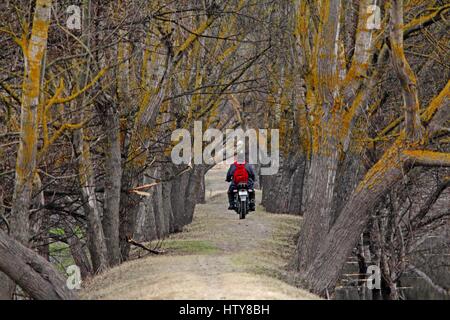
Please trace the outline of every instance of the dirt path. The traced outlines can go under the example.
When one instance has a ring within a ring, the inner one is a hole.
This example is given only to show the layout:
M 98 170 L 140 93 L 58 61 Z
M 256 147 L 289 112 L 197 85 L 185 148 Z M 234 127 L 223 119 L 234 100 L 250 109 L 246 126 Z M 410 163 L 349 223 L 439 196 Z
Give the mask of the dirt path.
M 197 206 L 193 223 L 187 227 L 184 232 L 173 235 L 163 242 L 168 254 L 156 256 L 148 256 L 125 263 L 88 282 L 80 295 L 87 299 L 316 299 L 314 295 L 283 282 L 289 275 L 284 271 L 287 260 L 293 249 L 293 236 L 298 230 L 299 218 L 285 215 L 274 215 L 266 213 L 259 208 L 244 220 L 239 220 L 237 214 L 226 210 L 226 185 L 224 181 L 225 167 L 216 167 L 209 172 L 206 179 L 207 199 L 206 204 Z

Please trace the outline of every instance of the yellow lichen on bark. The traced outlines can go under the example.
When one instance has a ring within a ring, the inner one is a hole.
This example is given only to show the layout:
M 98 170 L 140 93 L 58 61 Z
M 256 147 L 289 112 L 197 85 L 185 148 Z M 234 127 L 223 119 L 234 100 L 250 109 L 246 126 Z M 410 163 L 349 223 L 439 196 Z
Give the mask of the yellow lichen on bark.
M 41 72 L 41 63 L 45 50 L 47 42 L 47 36 L 49 25 L 51 0 L 37 0 L 30 40 L 27 40 L 24 34 L 21 42 L 24 55 L 25 65 L 23 86 L 22 93 L 21 120 L 21 139 L 19 147 L 16 165 L 16 187 L 24 183 L 31 183 L 32 176 L 36 160 L 37 142 L 37 110 L 39 99 Z
M 363 180 L 358 184 L 356 191 L 359 192 L 365 188 L 372 189 L 374 186 L 379 184 L 384 179 L 384 175 L 389 169 L 396 168 L 400 169 L 403 164 L 405 157 L 402 156 L 402 153 L 405 148 L 405 136 L 404 131 L 395 141 L 377 162 L 374 166 L 372 166 L 365 176 Z
M 450 166 L 450 153 L 438 152 L 426 150 L 406 150 L 402 153 L 406 155 L 411 162 L 416 163 L 423 165 L 438 166 Z
M 215 18 L 211 17 L 206 20 L 194 31 L 191 34 L 177 50 L 175 55 L 177 56 L 184 52 L 193 42 L 197 40 L 199 36 L 203 34 L 203 33 L 213 22 Z
M 422 122 L 427 123 L 431 120 L 439 108 L 443 106 L 445 101 L 450 99 L 450 82 L 449 80 L 443 90 L 439 93 L 439 95 L 432 100 L 427 108 L 421 116 L 421 118 Z

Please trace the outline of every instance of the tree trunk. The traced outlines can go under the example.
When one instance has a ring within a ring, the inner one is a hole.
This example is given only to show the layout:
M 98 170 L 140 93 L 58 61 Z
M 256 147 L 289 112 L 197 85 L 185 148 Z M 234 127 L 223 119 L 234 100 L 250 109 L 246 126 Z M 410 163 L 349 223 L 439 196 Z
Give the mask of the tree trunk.
M 146 190 L 149 195 L 143 199 L 143 200 L 140 204 L 136 220 L 136 229 L 134 234 L 134 238 L 138 241 L 149 241 L 153 240 L 158 239 L 156 216 L 157 211 L 156 206 L 156 202 L 157 192 L 156 186 Z M 153 168 L 149 170 L 145 176 L 143 181 L 144 185 L 151 184 L 157 182 L 153 178 L 157 172 L 157 168 Z
M 141 178 L 142 174 L 137 169 L 127 168 L 124 172 L 122 179 L 122 191 L 120 199 L 119 229 L 119 242 L 122 262 L 128 260 L 130 249 L 130 244 L 128 243 L 128 239 L 132 238 L 135 232 L 136 220 L 137 214 L 141 200 L 141 196 L 128 191 L 133 187 L 138 185 L 138 181 L 144 181 Z
M 4 273 L 0 273 L 0 300 L 10 300 L 14 291 L 15 285 L 13 281 L 5 274 Z M 3 206 L 3 191 L 4 190 L 0 189 L 0 215 L 4 220 L 5 214 L 5 210 Z
M 268 212 L 276 213 L 301 214 L 302 212 L 302 202 L 304 177 L 306 162 L 306 158 L 300 154 L 291 155 L 281 161 L 280 169 L 276 175 L 262 177 L 262 183 L 263 187 L 262 192 L 262 204 Z
M 306 286 L 316 293 L 321 295 L 325 295 L 326 291 L 332 289 L 335 285 L 340 275 L 341 270 L 355 245 L 360 235 L 364 230 L 370 217 L 370 211 L 384 194 L 388 190 L 398 181 L 399 181 L 405 172 L 403 165 L 406 158 L 403 153 L 402 140 L 398 139 L 396 142 L 385 154 L 369 171 L 352 194 L 335 223 L 321 245 L 319 253 L 314 261 L 308 268 L 303 277 Z
M 120 207 L 121 185 L 122 174 L 121 159 L 120 136 L 119 112 L 116 104 L 113 103 L 106 107 L 106 115 L 104 123 L 105 129 L 107 133 L 105 165 L 105 185 L 104 198 L 103 221 L 103 227 L 108 255 L 110 266 L 116 265 L 120 263 L 119 228 L 119 217 Z
M 356 187 L 359 181 L 363 178 L 366 171 L 362 163 L 360 156 L 362 151 L 355 150 L 351 147 L 350 151 L 345 153 L 344 158 L 338 165 L 337 173 L 335 185 L 336 185 L 333 200 L 332 210 L 331 225 L 334 223 L 346 202 L 347 202 L 351 194 Z
M 307 197 L 305 203 L 304 220 L 297 245 L 296 254 L 292 265 L 298 270 L 306 270 L 318 253 L 320 243 L 324 236 L 328 233 L 332 219 L 332 207 L 338 161 L 339 147 L 341 138 L 340 129 L 341 131 L 343 112 L 341 102 L 336 98 L 339 94 L 339 83 L 341 76 L 339 69 L 338 51 L 339 44 L 337 40 L 339 35 L 342 4 L 340 0 L 332 0 L 324 2 L 320 9 L 322 21 L 319 26 L 318 37 L 314 59 L 317 66 L 313 71 L 319 80 L 314 89 L 315 101 L 311 108 L 312 127 L 311 132 L 311 157 L 306 180 Z
M 294 267 L 298 270 L 306 270 L 318 253 L 319 246 L 324 236 L 328 233 L 332 220 L 332 212 L 336 173 L 337 173 L 338 159 L 336 147 L 332 146 L 329 150 L 329 154 L 325 153 L 319 154 L 313 154 L 306 179 L 306 183 L 307 197 L 305 201 L 304 219 L 297 244 L 297 248 L 294 259 Z
M 419 101 L 416 77 L 409 64 L 405 56 L 404 50 L 403 9 L 403 0 L 392 0 L 390 7 L 390 41 L 392 62 L 401 85 L 405 111 L 405 127 L 407 139 L 410 141 L 417 141 L 423 136 L 423 128 L 419 116 Z
M 31 208 L 35 211 L 29 215 L 30 226 L 29 230 L 31 242 L 29 247 L 36 248 L 37 252 L 44 258 L 49 261 L 50 255 L 48 239 L 50 220 L 50 215 L 45 208 L 45 198 L 42 183 L 39 174 L 35 173 L 34 177 L 33 190 L 39 190 L 39 192 L 33 196 Z
M 51 0 L 38 0 L 36 2 L 30 39 L 23 39 L 21 44 L 23 51 L 25 68 L 22 94 L 20 124 L 20 137 L 19 148 L 17 154 L 15 183 L 14 187 L 10 222 L 12 236 L 24 245 L 28 245 L 29 237 L 29 210 L 32 191 L 33 177 L 36 164 L 38 130 L 37 129 L 37 111 L 39 102 L 41 79 L 42 62 L 47 46 L 48 32 L 52 2 Z M 0 297 L 5 297 L 12 296 L 14 285 L 5 277 L 0 274 Z
M 157 229 L 158 237 L 160 239 L 164 239 L 169 233 L 169 226 L 167 223 L 167 221 L 163 205 L 163 188 L 162 184 L 158 184 L 155 188 L 155 217 Z M 158 168 L 158 173 L 160 173 L 162 168 Z
M 175 230 L 174 219 L 174 213 L 172 209 L 171 193 L 172 185 L 173 181 L 169 181 L 167 182 L 163 182 L 162 185 L 162 202 L 165 225 L 168 226 L 168 232 L 172 234 Z M 166 175 L 163 177 L 167 177 Z
M 80 130 L 74 133 L 74 142 L 76 146 L 78 156 L 77 158 L 79 170 L 80 189 L 81 199 L 88 226 L 88 245 L 91 257 L 94 274 L 101 272 L 108 268 L 108 260 L 106 244 L 97 200 L 95 192 L 95 182 L 92 161 L 90 155 L 89 144 L 83 139 L 83 130 Z
M 205 196 L 206 198 L 206 194 L 205 175 L 207 173 L 203 172 L 202 173 L 200 177 L 200 183 L 199 181 L 200 186 L 199 193 L 198 191 L 197 198 L 197 203 L 200 204 L 204 204 L 206 201 Z
M 47 261 L 39 255 L 8 236 L 0 229 L 0 270 L 7 275 L 34 299 L 45 300 L 55 300 L 76 299 L 76 295 L 72 291 L 67 288 L 65 279 L 57 272 L 50 262 Z
M 127 110 L 130 99 L 129 90 L 129 42 L 128 44 L 129 37 L 124 30 L 119 30 L 119 36 L 121 40 L 117 45 L 117 50 L 116 55 L 118 63 L 115 69 L 115 74 L 116 82 L 115 91 L 118 103 L 107 98 L 102 108 L 105 115 L 104 127 L 107 134 L 105 153 L 105 186 L 103 216 L 103 229 L 105 234 L 106 244 L 108 251 L 108 256 L 110 265 L 116 265 L 120 263 L 121 258 L 119 229 L 120 203 L 122 181 L 122 163 L 120 133 L 120 110 Z M 126 16 L 127 1 L 117 8 L 119 15 Z
M 71 253 L 75 263 L 80 269 L 82 279 L 88 278 L 92 273 L 92 268 L 81 241 L 69 225 L 65 223 L 64 230 Z
M 192 171 L 189 176 L 189 181 L 187 185 L 185 200 L 186 201 L 185 205 L 184 224 L 186 225 L 192 222 L 196 204 L 197 204 L 201 201 L 199 199 L 203 198 L 203 196 L 199 194 L 205 194 L 204 188 L 201 181 L 204 180 L 204 177 L 208 169 L 209 168 L 203 165 L 195 165 Z
M 187 196 L 188 188 L 193 187 L 189 185 L 189 183 L 191 172 L 186 172 L 175 178 L 172 184 L 171 197 L 172 206 L 174 218 L 174 226 L 175 232 L 183 231 L 182 229 L 188 222 L 189 224 L 187 217 L 188 211 L 185 205 Z M 182 170 L 182 168 L 178 168 L 177 170 Z

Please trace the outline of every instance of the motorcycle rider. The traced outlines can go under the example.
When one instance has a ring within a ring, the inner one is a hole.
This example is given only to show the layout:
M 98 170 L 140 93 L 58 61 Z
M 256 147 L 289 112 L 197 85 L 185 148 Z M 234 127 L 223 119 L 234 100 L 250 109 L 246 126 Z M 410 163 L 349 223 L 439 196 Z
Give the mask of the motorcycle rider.
M 253 188 L 255 179 L 255 174 L 252 166 L 244 160 L 237 159 L 234 163 L 230 165 L 229 169 L 226 176 L 226 181 L 231 182 L 228 191 L 228 195 L 229 205 L 228 210 L 235 210 L 234 196 L 234 192 L 237 188 L 237 183 L 246 183 L 248 187 L 249 193 L 250 207 L 250 211 L 255 211 L 255 193 Z

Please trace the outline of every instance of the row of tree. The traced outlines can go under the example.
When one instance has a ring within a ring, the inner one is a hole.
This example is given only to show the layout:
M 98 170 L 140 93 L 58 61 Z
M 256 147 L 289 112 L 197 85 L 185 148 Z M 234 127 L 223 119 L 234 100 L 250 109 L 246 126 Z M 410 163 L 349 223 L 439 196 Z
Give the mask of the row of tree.
M 274 212 L 305 214 L 293 266 L 300 274 L 304 286 L 321 295 L 325 295 L 333 291 L 352 252 L 358 257 L 360 274 L 364 278 L 368 266 L 372 264 L 381 267 L 383 290 L 374 295 L 396 299 L 400 297 L 401 275 L 414 269 L 419 276 L 427 275 L 414 267 L 414 257 L 432 237 L 445 238 L 448 231 L 449 201 L 448 192 L 448 122 L 450 114 L 448 66 L 444 61 L 448 60 L 448 26 L 445 20 L 448 15 L 449 5 L 439 1 L 419 1 L 404 3 L 400 1 L 330 1 L 318 2 L 298 1 L 292 28 L 301 51 L 293 53 L 298 74 L 290 71 L 280 80 L 286 84 L 274 95 L 279 107 L 288 109 L 284 114 L 289 122 L 295 150 L 286 151 L 280 175 L 263 179 L 263 203 Z M 379 8 L 381 21 L 378 29 L 371 25 L 376 13 Z M 424 279 L 447 295 L 448 290 L 439 286 L 430 277 Z M 440 257 L 447 255 L 448 244 L 438 250 Z M 293 83 L 292 77 L 298 77 L 301 84 Z M 292 94 L 300 95 L 299 100 L 292 98 Z M 441 270 L 448 274 L 445 265 Z
M 84 279 L 128 260 L 132 243 L 166 238 L 168 234 L 180 231 L 192 221 L 195 205 L 204 201 L 204 176 L 211 166 L 203 164 L 176 165 L 171 161 L 172 131 L 179 128 L 193 130 L 195 121 L 202 121 L 203 128 L 280 128 L 281 166 L 276 176 L 261 176 L 262 203 L 269 212 L 302 214 L 304 218 L 292 267 L 300 276 L 303 286 L 323 296 L 332 293 L 353 251 L 358 260 L 361 275 L 371 263 L 381 267 L 383 290 L 374 294 L 397 299 L 400 276 L 411 269 L 440 290 L 446 291 L 411 260 L 429 238 L 442 236 L 448 229 L 448 164 L 449 83 L 447 18 L 450 6 L 443 1 L 359 0 L 288 1 L 220 0 L 163 1 L 125 0 L 110 3 L 94 0 L 69 1 L 21 0 L 0 3 L 1 76 L 0 81 L 0 288 L 0 298 L 10 298 L 22 290 L 31 298 L 75 298 L 54 266 L 54 244 L 64 242 Z

